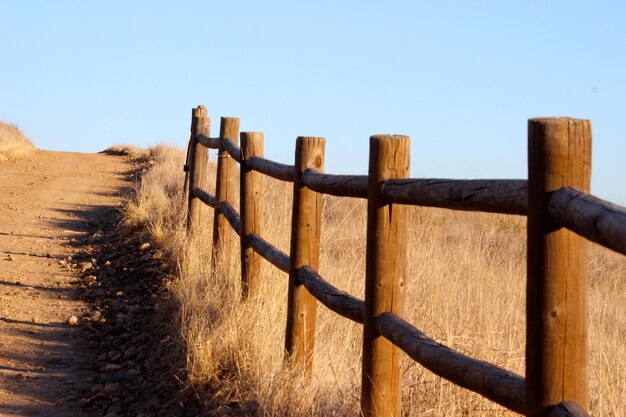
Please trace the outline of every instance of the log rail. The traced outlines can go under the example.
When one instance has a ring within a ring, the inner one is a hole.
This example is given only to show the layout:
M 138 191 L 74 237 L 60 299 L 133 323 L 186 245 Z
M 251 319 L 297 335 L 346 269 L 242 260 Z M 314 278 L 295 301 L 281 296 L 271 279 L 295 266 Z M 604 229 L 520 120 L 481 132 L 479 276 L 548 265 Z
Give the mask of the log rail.
M 220 138 L 209 138 L 206 111 L 202 106 L 193 111 L 191 141 L 185 167 L 205 169 L 197 154 L 202 147 L 219 150 L 221 156 L 240 164 L 241 217 L 228 200 L 208 194 L 202 187 L 207 180 L 198 177 L 205 172 L 189 172 L 189 233 L 194 232 L 200 213 L 196 200 L 214 208 L 240 236 L 243 298 L 261 274 L 256 254 L 290 276 L 286 348 L 291 365 L 311 374 L 315 323 L 315 300 L 339 315 L 365 326 L 361 403 L 364 416 L 401 415 L 398 349 L 434 373 L 520 414 L 531 416 L 587 416 L 589 404 L 586 374 L 587 333 L 585 320 L 584 243 L 586 238 L 626 256 L 626 208 L 589 195 L 591 130 L 589 121 L 565 118 L 529 119 L 529 180 L 469 180 L 401 178 L 408 169 L 408 136 L 373 135 L 370 144 L 370 176 L 323 174 L 324 138 L 298 137 L 295 166 L 264 159 L 262 132 L 241 132 L 242 149 L 227 126 L 239 126 L 239 119 L 223 117 Z M 401 292 L 392 296 L 389 291 L 401 291 L 406 253 L 406 221 L 401 205 L 428 206 L 456 210 L 522 215 L 529 217 L 526 376 L 521 376 L 453 350 L 431 339 L 401 317 L 403 310 Z M 361 300 L 333 286 L 316 272 L 319 254 L 319 231 L 321 220 L 321 194 L 368 199 L 368 234 L 365 300 Z M 289 256 L 260 236 L 261 182 L 254 172 L 294 184 L 294 198 L 291 247 Z M 562 317 L 542 329 L 547 319 L 555 316 L 549 305 L 572 295 Z M 234 169 L 225 175 L 218 164 L 217 182 L 232 183 Z M 560 260 L 557 254 L 572 253 L 578 264 Z M 560 237 L 565 229 L 585 238 Z M 385 269 L 393 261 L 393 273 Z

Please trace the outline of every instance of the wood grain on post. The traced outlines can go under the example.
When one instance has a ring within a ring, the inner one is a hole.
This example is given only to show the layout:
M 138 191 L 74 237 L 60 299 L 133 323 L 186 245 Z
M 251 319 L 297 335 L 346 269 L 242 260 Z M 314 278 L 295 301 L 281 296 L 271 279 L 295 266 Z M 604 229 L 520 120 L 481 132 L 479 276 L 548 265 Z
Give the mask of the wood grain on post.
M 235 163 L 227 152 L 222 143 L 225 138 L 229 139 L 233 142 L 237 142 L 239 135 L 239 126 L 240 122 L 239 118 L 229 117 L 222 117 L 220 127 L 220 145 L 218 151 L 218 156 L 216 186 L 215 196 L 218 202 L 228 201 L 231 205 L 235 198 L 236 186 L 235 182 L 236 170 Z M 232 247 L 233 235 L 228 229 L 230 226 L 225 216 L 219 211 L 215 209 L 214 216 L 213 243 L 213 265 L 214 269 L 228 265 L 229 254 Z
M 364 416 L 386 417 L 390 416 L 399 417 L 401 413 L 400 358 L 402 351 L 379 334 L 375 326 L 376 317 L 385 312 L 391 312 L 402 317 L 406 274 L 407 239 L 406 220 L 406 206 L 387 204 L 381 196 L 381 185 L 384 180 L 395 178 L 406 178 L 409 173 L 410 140 L 407 136 L 378 135 L 370 137 L 369 185 L 367 231 L 366 275 L 361 405 Z
M 241 230 L 240 236 L 241 252 L 242 297 L 246 298 L 250 292 L 254 290 L 260 280 L 261 270 L 261 258 L 248 243 L 247 236 L 253 233 L 261 235 L 263 228 L 263 203 L 261 199 L 263 187 L 263 175 L 253 170 L 244 162 L 253 156 L 264 156 L 264 137 L 262 132 L 242 132 L 240 136 L 242 164 L 240 170 L 240 208 Z
M 304 266 L 310 266 L 314 269 L 319 269 L 319 260 L 322 206 L 323 202 L 322 195 L 311 190 L 303 185 L 301 175 L 307 169 L 313 169 L 319 172 L 323 172 L 324 160 L 325 139 L 320 137 L 297 137 L 294 170 L 294 184 L 290 257 L 287 324 L 285 346 L 286 353 L 295 366 L 305 371 L 306 375 L 311 375 L 315 331 L 316 313 L 316 300 L 300 282 L 297 276 L 297 270 Z
M 202 104 L 196 108 L 192 109 L 192 121 L 188 163 L 189 177 L 188 209 L 187 224 L 187 229 L 190 231 L 199 230 L 207 216 L 207 209 L 203 203 L 194 195 L 193 190 L 198 187 L 206 189 L 208 180 L 207 175 L 208 153 L 208 149 L 198 143 L 198 135 L 209 135 L 210 127 L 210 120 L 207 116 L 207 110 Z
M 558 226 L 551 217 L 548 210 L 551 194 L 565 186 L 571 186 L 588 193 L 590 187 L 591 155 L 591 125 L 589 121 L 566 118 L 529 119 L 528 130 L 529 151 L 528 216 L 527 314 L 526 377 L 526 407 L 528 416 L 538 417 L 550 406 L 566 401 L 574 401 L 588 411 L 588 373 L 586 271 L 586 241 L 573 232 Z

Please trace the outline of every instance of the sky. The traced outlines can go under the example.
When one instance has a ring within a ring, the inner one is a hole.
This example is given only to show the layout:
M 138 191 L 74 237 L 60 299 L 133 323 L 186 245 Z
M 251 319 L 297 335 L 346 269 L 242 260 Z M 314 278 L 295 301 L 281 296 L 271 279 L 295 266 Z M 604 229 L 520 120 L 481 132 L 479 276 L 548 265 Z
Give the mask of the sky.
M 326 173 L 367 174 L 369 136 L 380 133 L 405 134 L 411 136 L 411 176 L 422 178 L 527 178 L 527 119 L 535 117 L 562 116 L 590 119 L 593 127 L 592 194 L 626 206 L 626 1 L 314 1 L 225 1 L 183 2 L 161 1 L 42 1 L 0 0 L 0 119 L 18 125 L 40 149 L 96 152 L 118 143 L 148 146 L 166 142 L 183 148 L 188 140 L 191 108 L 204 103 L 212 121 L 211 137 L 219 134 L 219 117 L 241 117 L 241 130 L 265 132 L 265 157 L 292 164 L 296 136 L 322 136 L 326 138 Z

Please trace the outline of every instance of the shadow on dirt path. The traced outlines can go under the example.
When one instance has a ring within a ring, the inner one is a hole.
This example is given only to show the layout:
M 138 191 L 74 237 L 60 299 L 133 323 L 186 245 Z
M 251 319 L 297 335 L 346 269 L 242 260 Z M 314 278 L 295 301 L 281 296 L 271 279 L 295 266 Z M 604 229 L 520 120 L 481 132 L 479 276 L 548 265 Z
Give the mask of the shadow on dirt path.
M 79 273 L 93 267 L 88 260 L 76 266 L 71 257 L 98 232 L 101 224 L 117 210 L 121 201 L 121 193 L 132 185 L 135 179 L 129 162 L 123 158 L 107 155 L 39 151 L 25 160 L 0 164 L 0 416 L 91 416 L 76 405 L 83 392 L 92 385 L 97 372 L 94 368 L 96 350 L 89 346 L 84 327 L 68 325 L 68 318 L 82 315 L 89 307 L 79 299 L 75 284 Z

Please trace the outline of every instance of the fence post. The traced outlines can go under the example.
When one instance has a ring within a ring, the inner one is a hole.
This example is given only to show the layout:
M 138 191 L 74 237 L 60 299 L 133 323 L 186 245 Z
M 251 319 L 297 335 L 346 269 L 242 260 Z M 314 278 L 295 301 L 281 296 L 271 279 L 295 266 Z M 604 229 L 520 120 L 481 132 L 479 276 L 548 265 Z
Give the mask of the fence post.
M 204 105 L 201 105 L 196 108 L 192 109 L 192 119 L 188 161 L 189 184 L 188 197 L 187 230 L 190 231 L 198 230 L 207 216 L 207 209 L 203 203 L 194 195 L 193 190 L 198 187 L 206 189 L 208 180 L 207 176 L 208 150 L 207 148 L 198 143 L 197 136 L 201 134 L 209 137 L 210 127 L 210 120 L 207 116 L 207 111 Z
M 261 275 L 261 257 L 247 244 L 246 237 L 252 233 L 262 234 L 263 226 L 263 204 L 261 198 L 263 187 L 263 175 L 250 169 L 245 162 L 253 156 L 263 157 L 264 153 L 264 137 L 262 132 L 242 132 L 240 136 L 241 144 L 240 191 L 240 209 L 241 231 L 240 235 L 241 257 L 242 298 L 246 299 L 250 292 L 254 292 Z
M 566 118 L 529 119 L 528 128 L 529 159 L 528 164 L 528 237 L 527 292 L 526 407 L 528 416 L 539 417 L 549 406 L 566 401 L 574 401 L 588 411 L 587 324 L 586 269 L 586 241 L 569 230 L 556 226 L 548 212 L 548 204 L 551 193 L 567 185 L 588 192 L 590 188 L 591 154 L 591 125 L 589 121 Z
M 216 181 L 216 189 L 215 194 L 217 202 L 221 202 L 226 201 L 232 204 L 235 198 L 235 194 L 236 186 L 235 181 L 236 168 L 233 160 L 223 146 L 223 139 L 229 139 L 236 144 L 239 136 L 239 126 L 240 122 L 239 118 L 231 117 L 221 117 Z M 228 265 L 233 238 L 228 221 L 224 215 L 218 210 L 214 210 L 213 247 L 213 254 L 212 263 L 214 270 Z
M 323 172 L 324 160 L 325 139 L 321 137 L 298 137 L 296 144 L 292 222 L 290 257 L 290 266 L 288 296 L 288 306 L 285 348 L 287 355 L 293 362 L 295 366 L 303 370 L 307 376 L 311 376 L 315 332 L 316 312 L 316 300 L 299 281 L 296 275 L 296 270 L 307 265 L 319 270 L 319 248 L 321 229 L 322 195 L 311 190 L 302 184 L 301 175 L 306 169 L 314 169 L 319 172 Z
M 367 231 L 366 276 L 361 403 L 363 416 L 399 417 L 401 413 L 400 356 L 402 352 L 389 341 L 380 335 L 375 328 L 376 317 L 383 312 L 392 312 L 402 317 L 403 311 L 407 248 L 406 207 L 402 205 L 393 205 L 385 202 L 381 195 L 381 182 L 391 178 L 406 178 L 409 174 L 410 141 L 408 136 L 388 135 L 378 135 L 370 137 L 369 181 Z

